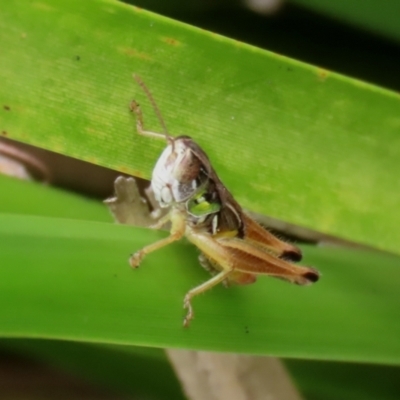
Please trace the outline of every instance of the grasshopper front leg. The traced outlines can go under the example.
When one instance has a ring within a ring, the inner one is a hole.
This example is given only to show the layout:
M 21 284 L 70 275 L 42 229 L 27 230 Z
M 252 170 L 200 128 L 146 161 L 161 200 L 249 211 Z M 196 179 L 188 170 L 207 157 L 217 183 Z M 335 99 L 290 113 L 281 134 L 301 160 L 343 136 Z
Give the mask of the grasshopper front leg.
M 171 211 L 171 213 L 164 217 L 160 220 L 160 224 L 156 224 L 156 227 L 161 226 L 170 220 L 172 225 L 171 227 L 170 234 L 167 238 L 162 239 L 143 248 L 135 253 L 130 257 L 129 262 L 132 268 L 137 268 L 142 260 L 146 255 L 182 238 L 185 233 L 185 228 L 186 224 L 184 215 L 177 211 Z

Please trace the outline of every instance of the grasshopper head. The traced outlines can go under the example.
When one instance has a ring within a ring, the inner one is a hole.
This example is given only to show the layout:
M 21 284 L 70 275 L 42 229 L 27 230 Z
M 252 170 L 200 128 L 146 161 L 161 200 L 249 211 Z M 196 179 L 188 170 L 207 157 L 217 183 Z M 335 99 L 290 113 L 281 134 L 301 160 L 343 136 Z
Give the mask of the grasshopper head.
M 185 202 L 197 195 L 207 182 L 208 176 L 208 167 L 198 154 L 200 150 L 201 155 L 205 154 L 195 142 L 189 136 L 180 136 L 175 138 L 168 138 L 168 144 L 162 153 L 157 162 L 153 171 L 151 184 L 156 199 L 159 203 L 161 207 L 167 207 L 173 204 Z

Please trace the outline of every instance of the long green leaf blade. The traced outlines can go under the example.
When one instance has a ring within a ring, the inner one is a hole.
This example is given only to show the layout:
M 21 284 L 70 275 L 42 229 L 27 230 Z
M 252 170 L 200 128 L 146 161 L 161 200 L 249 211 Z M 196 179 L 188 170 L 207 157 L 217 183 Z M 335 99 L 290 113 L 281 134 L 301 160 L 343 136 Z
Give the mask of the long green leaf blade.
M 218 288 L 194 300 L 196 317 L 189 329 L 182 328 L 182 300 L 186 291 L 209 278 L 208 274 L 199 268 L 194 247 L 183 243 L 169 246 L 146 258 L 139 270 L 131 271 L 126 260 L 131 252 L 163 236 L 161 232 L 97 222 L 24 216 L 0 215 L 0 335 L 4 337 L 51 338 L 85 341 L 241 352 L 292 357 L 376 362 L 394 364 L 400 363 L 400 325 L 398 317 L 399 303 L 398 288 L 400 277 L 397 257 L 337 249 L 305 247 L 306 263 L 317 267 L 324 273 L 321 282 L 309 288 L 296 287 L 277 280 L 262 278 L 254 285 L 248 287 Z
M 108 387 L 133 398 L 160 399 L 177 400 L 184 399 L 180 385 L 163 350 L 147 348 L 141 348 L 134 346 L 116 346 L 60 341 L 11 339 L 1 339 L 0 344 L 0 349 L 4 349 L 30 357 L 34 356 L 38 359 L 58 368 L 63 368 L 71 374 L 80 376 L 99 385 Z M 154 386 L 154 379 L 158 381 Z
M 111 0 L 77 2 L 70 0 L 32 2 L 24 0 L 3 3 L 0 18 L 0 43 L 3 61 L 0 65 L 0 132 L 6 136 L 136 175 L 148 177 L 163 144 L 136 135 L 127 106 L 133 96 L 142 103 L 148 128 L 156 130 L 158 125 L 149 102 L 131 78 L 133 72 L 140 74 L 151 89 L 164 115 L 171 133 L 192 135 L 206 150 L 221 177 L 245 207 L 255 211 L 334 235 L 398 253 L 400 240 L 400 204 L 398 171 L 400 166 L 400 140 L 399 95 L 181 24 Z
M 301 388 L 305 398 L 308 400 L 334 400 L 338 399 L 343 400 L 397 400 L 400 389 L 400 368 L 391 366 L 364 364 L 347 363 L 323 362 L 299 360 L 286 360 L 286 365 L 296 381 Z
M 58 217 L 108 222 L 112 221 L 111 215 L 104 205 L 97 201 L 90 199 L 52 187 L 39 184 L 35 182 L 25 181 L 0 175 L 0 212 L 3 213 L 23 215 L 38 215 L 52 217 Z
M 400 2 L 397 0 L 366 0 L 361 3 L 356 0 L 337 0 L 333 1 L 325 0 L 291 0 L 291 2 L 300 4 L 307 7 L 334 17 L 341 20 L 349 23 L 353 25 L 360 26 L 393 39 L 400 40 L 400 27 L 398 22 L 398 18 L 400 11 Z

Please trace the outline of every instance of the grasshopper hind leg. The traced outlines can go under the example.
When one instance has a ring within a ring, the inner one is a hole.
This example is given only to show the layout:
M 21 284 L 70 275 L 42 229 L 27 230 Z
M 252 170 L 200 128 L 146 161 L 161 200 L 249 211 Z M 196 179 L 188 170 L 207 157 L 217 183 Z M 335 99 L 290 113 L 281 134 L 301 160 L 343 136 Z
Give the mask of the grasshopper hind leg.
M 193 297 L 210 289 L 219 283 L 224 282 L 243 284 L 253 283 L 256 279 L 258 275 L 266 275 L 285 280 L 298 285 L 306 285 L 316 282 L 319 278 L 319 273 L 316 269 L 293 264 L 282 259 L 246 241 L 236 238 L 215 238 L 210 235 L 199 232 L 190 229 L 186 231 L 187 239 L 197 246 L 203 253 L 200 259 L 205 268 L 215 275 L 209 280 L 189 291 L 184 298 L 184 306 L 188 311 L 187 315 L 184 321 L 184 326 L 188 326 L 193 316 L 193 310 L 191 304 Z
M 222 283 L 224 287 L 228 288 L 234 284 L 238 284 L 243 285 L 255 283 L 257 279 L 256 275 L 249 273 L 242 272 L 233 270 Z M 200 265 L 212 275 L 214 276 L 222 270 L 221 266 L 208 257 L 203 253 L 201 253 L 198 258 Z
M 210 259 L 203 253 L 200 253 L 199 257 L 198 255 L 198 260 L 201 266 L 213 276 L 217 275 L 221 270 L 217 263 L 214 262 Z M 226 278 L 222 283 L 225 287 L 229 287 L 230 283 L 228 278 Z

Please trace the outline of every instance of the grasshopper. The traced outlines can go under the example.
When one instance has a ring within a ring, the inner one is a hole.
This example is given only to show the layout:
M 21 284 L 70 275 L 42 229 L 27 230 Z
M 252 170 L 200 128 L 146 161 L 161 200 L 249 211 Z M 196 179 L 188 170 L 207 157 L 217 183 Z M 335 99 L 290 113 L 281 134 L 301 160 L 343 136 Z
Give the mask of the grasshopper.
M 244 212 L 242 208 L 223 184 L 214 170 L 206 153 L 190 136 L 170 136 L 160 112 L 150 92 L 142 80 L 135 75 L 135 79 L 142 88 L 151 102 L 165 133 L 158 133 L 145 130 L 141 108 L 135 100 L 131 102 L 130 109 L 136 116 L 136 128 L 139 135 L 166 140 L 167 144 L 156 164 L 152 173 L 151 186 L 155 197 L 161 208 L 169 207 L 169 212 L 152 227 L 160 230 L 167 222 L 172 223 L 169 236 L 145 247 L 130 256 L 130 266 L 137 268 L 145 256 L 180 239 L 184 236 L 201 251 L 199 258 L 201 265 L 213 275 L 209 280 L 187 292 L 183 303 L 187 313 L 183 323 L 186 328 L 194 316 L 192 302 L 193 298 L 220 283 L 241 285 L 254 283 L 259 275 L 266 275 L 278 278 L 300 285 L 307 285 L 319 280 L 319 272 L 313 268 L 293 264 L 293 261 L 300 261 L 302 257 L 300 248 L 279 239 Z

